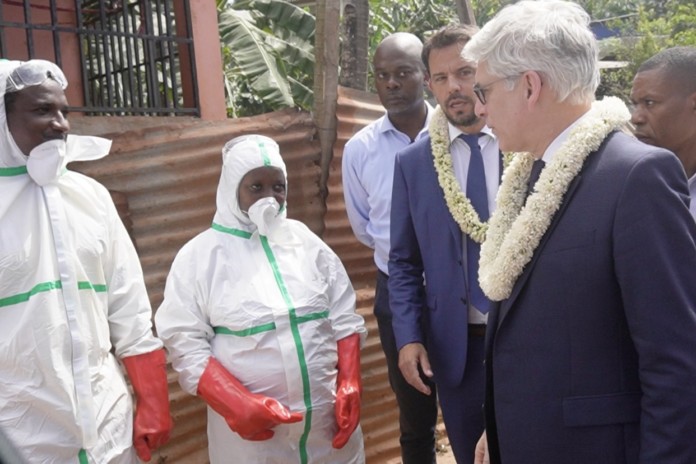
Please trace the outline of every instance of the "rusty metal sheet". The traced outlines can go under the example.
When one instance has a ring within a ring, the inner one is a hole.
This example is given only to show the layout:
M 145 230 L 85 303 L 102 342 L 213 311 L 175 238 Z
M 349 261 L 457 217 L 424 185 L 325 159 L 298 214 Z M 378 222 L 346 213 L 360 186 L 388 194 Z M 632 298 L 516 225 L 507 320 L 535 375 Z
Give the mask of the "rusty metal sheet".
M 327 183 L 327 190 L 324 240 L 335 250 L 342 260 L 358 293 L 358 312 L 365 317 L 368 330 L 367 342 L 361 354 L 361 364 L 364 382 L 361 424 L 364 432 L 367 463 L 382 464 L 400 456 L 398 406 L 389 384 L 385 359 L 380 344 L 376 320 L 373 315 L 374 291 L 376 272 L 372 250 L 358 242 L 354 236 L 346 215 L 341 172 L 342 155 L 345 144 L 357 131 L 384 114 L 384 110 L 376 95 L 339 86 L 337 108 L 337 135 Z

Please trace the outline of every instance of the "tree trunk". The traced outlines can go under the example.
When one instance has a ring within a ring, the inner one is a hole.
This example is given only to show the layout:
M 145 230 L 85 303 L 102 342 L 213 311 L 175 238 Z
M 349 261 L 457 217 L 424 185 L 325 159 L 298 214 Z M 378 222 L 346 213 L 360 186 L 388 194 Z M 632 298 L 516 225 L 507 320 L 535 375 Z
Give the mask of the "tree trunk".
M 328 192 L 326 187 L 331 159 L 333 154 L 333 148 L 336 138 L 336 116 L 338 77 L 339 38 L 337 33 L 340 23 L 340 9 L 337 0 L 316 0 L 315 66 L 314 81 L 314 120 L 317 127 L 321 148 L 321 165 L 322 175 L 320 181 L 321 194 L 326 197 Z M 320 236 L 324 230 L 316 231 Z
M 339 82 L 342 86 L 365 91 L 367 84 L 368 52 L 368 32 L 369 4 L 368 0 L 345 0 L 342 13 L 340 71 Z
M 455 0 L 455 4 L 457 9 L 457 13 L 461 23 L 468 25 L 476 25 L 476 20 L 471 3 L 471 0 Z

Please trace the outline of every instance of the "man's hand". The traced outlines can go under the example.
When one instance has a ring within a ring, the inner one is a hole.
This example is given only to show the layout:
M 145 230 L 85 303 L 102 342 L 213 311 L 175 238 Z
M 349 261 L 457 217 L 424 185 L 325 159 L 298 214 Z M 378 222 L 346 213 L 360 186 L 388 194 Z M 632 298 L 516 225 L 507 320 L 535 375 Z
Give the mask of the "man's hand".
M 431 395 L 431 388 L 423 382 L 420 374 L 419 367 L 425 376 L 429 378 L 433 376 L 426 349 L 421 343 L 409 343 L 401 348 L 399 352 L 399 367 L 402 374 L 408 383 L 423 394 Z
M 477 443 L 475 450 L 475 459 L 474 464 L 490 464 L 487 442 L 487 436 L 485 430 Z

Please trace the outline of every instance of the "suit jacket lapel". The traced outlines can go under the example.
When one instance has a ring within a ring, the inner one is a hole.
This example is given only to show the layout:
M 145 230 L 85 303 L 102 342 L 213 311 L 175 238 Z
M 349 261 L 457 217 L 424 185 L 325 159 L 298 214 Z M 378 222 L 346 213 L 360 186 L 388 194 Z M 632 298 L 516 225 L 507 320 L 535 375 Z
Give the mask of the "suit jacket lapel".
M 452 234 L 456 244 L 457 244 L 457 256 L 461 257 L 463 255 L 462 232 L 459 226 L 452 216 L 446 201 L 444 197 L 444 193 L 439 183 L 437 172 L 434 165 L 433 159 L 432 148 L 430 142 L 427 145 L 429 163 L 427 163 L 428 168 L 432 173 L 434 181 L 436 194 L 438 199 L 436 201 L 441 203 L 443 205 L 445 214 L 445 220 L 449 229 Z
M 460 260 L 463 255 L 463 233 L 458 223 L 454 219 L 444 198 L 444 194 L 438 182 L 438 192 L 440 196 L 441 200 L 440 200 L 444 206 L 446 217 L 446 221 L 455 241 L 457 248 L 456 252 Z
M 447 210 L 448 224 L 458 246 L 458 252 L 460 257 L 463 253 L 463 241 L 462 243 L 463 236 L 463 232 L 451 214 L 444 198 L 444 193 L 439 185 L 439 181 L 437 179 L 437 174 L 433 165 L 433 169 L 438 187 L 438 191 L 442 195 L 442 200 Z M 499 150 L 499 174 L 498 183 L 500 186 L 504 167 L 504 159 L 503 152 Z M 432 149 L 429 144 L 429 156 L 432 157 Z
M 500 313 L 498 319 L 498 327 L 501 326 L 515 300 L 526 283 L 537 261 L 540 254 L 556 226 L 562 217 L 576 190 L 582 178 L 582 170 L 570 184 L 559 209 L 554 216 L 547 230 L 533 254 L 532 258 L 518 278 L 512 289 L 511 295 L 505 300 L 501 302 L 500 309 Z

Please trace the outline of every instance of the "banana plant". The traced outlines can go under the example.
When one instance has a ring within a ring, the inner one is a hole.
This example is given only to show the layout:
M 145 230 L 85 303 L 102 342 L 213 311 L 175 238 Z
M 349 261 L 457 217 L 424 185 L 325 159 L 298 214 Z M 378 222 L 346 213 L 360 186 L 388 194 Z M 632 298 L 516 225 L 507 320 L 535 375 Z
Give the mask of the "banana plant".
M 286 0 L 238 0 L 231 4 L 223 0 L 217 0 L 228 113 L 231 117 L 263 113 L 286 107 L 295 107 L 310 110 L 313 100 L 312 86 L 314 63 L 313 47 L 315 28 L 315 19 L 310 13 Z

